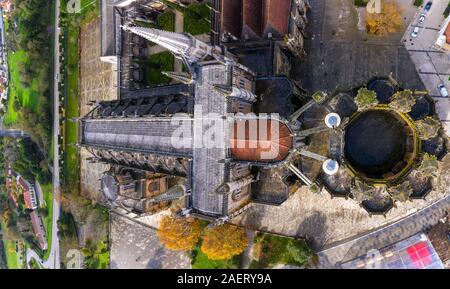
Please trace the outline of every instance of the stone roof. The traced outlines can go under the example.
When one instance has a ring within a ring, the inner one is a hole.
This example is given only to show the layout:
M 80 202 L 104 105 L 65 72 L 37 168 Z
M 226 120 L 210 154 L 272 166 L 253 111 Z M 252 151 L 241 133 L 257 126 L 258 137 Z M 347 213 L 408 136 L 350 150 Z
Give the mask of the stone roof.
M 172 118 L 130 118 L 126 119 L 86 119 L 82 121 L 83 129 L 82 144 L 96 147 L 122 149 L 126 151 L 137 151 L 160 154 L 166 153 L 171 155 L 190 156 L 192 153 L 192 140 L 190 136 L 192 135 L 192 121 L 187 118 L 183 119 L 181 125 L 172 123 Z M 172 136 L 177 132 L 182 133 L 184 137 L 182 142 L 176 142 L 180 147 L 176 148 L 172 140 Z
M 202 143 L 197 143 L 197 141 L 202 142 L 202 138 L 196 139 L 193 161 L 192 184 L 193 182 L 192 203 L 194 210 L 207 215 L 223 215 L 226 210 L 225 196 L 215 193 L 215 190 L 226 181 L 226 164 L 221 161 L 227 158 L 227 147 L 228 130 L 222 129 L 223 134 L 216 135 L 214 140 L 208 139 Z M 194 126 L 201 129 L 205 132 L 208 130 L 211 124 L 206 120 L 202 119 L 205 114 L 210 113 L 220 116 L 226 115 L 228 111 L 228 104 L 224 96 L 213 88 L 213 84 L 219 84 L 226 85 L 231 81 L 230 76 L 230 72 L 225 65 L 220 64 L 204 65 L 199 68 L 200 80 L 196 82 L 195 91 L 195 105 L 201 105 L 203 112 L 195 111 Z M 221 118 L 213 121 L 223 121 L 222 126 L 226 128 L 226 121 Z

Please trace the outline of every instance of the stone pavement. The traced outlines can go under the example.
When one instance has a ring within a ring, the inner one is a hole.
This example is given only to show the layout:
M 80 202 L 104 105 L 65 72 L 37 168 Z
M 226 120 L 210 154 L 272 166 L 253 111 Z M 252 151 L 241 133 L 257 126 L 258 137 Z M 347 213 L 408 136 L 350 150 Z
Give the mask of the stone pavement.
M 443 98 L 437 89 L 438 85 L 443 84 L 446 86 L 448 91 L 450 91 L 450 55 L 444 53 L 435 49 L 434 45 L 438 37 L 439 30 L 441 29 L 445 19 L 442 13 L 449 2 L 442 0 L 437 0 L 433 2 L 431 10 L 427 13 L 421 8 L 417 9 L 416 14 L 405 33 L 402 39 L 402 41 L 409 53 L 415 65 L 421 79 L 427 89 L 436 102 L 436 109 L 439 116 L 448 135 L 450 135 L 450 103 L 449 99 Z M 410 36 L 415 26 L 420 28 L 417 39 Z M 426 13 L 426 21 L 422 24 L 418 24 L 418 19 L 422 13 Z
M 391 244 L 398 242 L 411 236 L 424 231 L 438 223 L 445 213 L 450 211 L 450 194 L 446 197 L 430 205 L 422 210 L 399 221 L 376 230 L 370 233 L 322 251 L 318 253 L 320 266 L 324 268 L 331 268 L 338 267 L 340 263 L 346 262 L 366 254 L 370 250 L 375 249 L 379 250 Z
M 117 269 L 123 268 L 130 269 L 190 269 L 191 262 L 187 252 L 177 252 L 166 249 L 160 242 L 155 230 L 111 212 L 110 216 L 111 228 L 111 254 L 110 269 Z
M 383 37 L 367 35 L 365 31 L 358 29 L 359 17 L 352 0 L 318 0 L 310 2 L 312 8 L 308 16 L 310 22 L 307 29 L 308 37 L 305 44 L 308 55 L 305 60 L 295 62 L 292 72 L 294 79 L 299 80 L 305 89 L 312 93 L 318 90 L 325 90 L 331 92 L 339 85 L 342 90 L 354 88 L 365 84 L 372 78 L 382 76 L 387 77 L 391 72 L 401 85 L 413 89 L 424 89 L 422 82 L 407 51 L 400 41 L 404 31 Z M 404 4 L 405 0 L 401 0 L 407 25 L 414 15 L 411 5 Z

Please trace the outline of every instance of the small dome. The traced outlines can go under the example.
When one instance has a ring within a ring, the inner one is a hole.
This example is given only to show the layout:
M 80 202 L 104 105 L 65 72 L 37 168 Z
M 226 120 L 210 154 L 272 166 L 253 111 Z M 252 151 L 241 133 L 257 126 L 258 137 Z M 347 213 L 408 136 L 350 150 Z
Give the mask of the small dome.
M 323 167 L 324 172 L 329 175 L 333 175 L 337 173 L 339 169 L 339 164 L 337 161 L 330 159 L 329 159 L 324 162 L 322 167 Z
M 336 113 L 330 113 L 326 116 L 325 121 L 326 125 L 330 128 L 335 128 L 340 126 L 341 122 L 341 117 Z

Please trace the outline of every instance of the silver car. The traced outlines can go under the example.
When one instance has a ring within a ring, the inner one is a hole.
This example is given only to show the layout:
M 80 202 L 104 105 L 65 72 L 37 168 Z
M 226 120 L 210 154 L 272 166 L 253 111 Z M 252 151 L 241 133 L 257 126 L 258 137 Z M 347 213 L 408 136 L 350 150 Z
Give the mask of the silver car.
M 419 23 L 422 24 L 424 23 L 426 16 L 425 14 L 421 14 L 420 18 L 419 19 Z
M 417 26 L 415 26 L 412 33 L 411 32 L 411 37 L 416 38 L 417 38 L 420 28 Z
M 440 93 L 442 97 L 444 97 L 448 98 L 449 96 L 448 92 L 446 88 L 443 84 L 439 84 L 437 88 L 438 88 L 439 92 Z

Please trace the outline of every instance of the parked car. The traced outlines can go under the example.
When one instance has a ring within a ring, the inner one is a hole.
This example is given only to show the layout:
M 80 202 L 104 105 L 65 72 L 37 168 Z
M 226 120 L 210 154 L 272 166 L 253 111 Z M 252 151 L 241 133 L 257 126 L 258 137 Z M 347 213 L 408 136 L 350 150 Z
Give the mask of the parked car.
M 430 1 L 425 5 L 425 9 L 424 7 L 425 11 L 429 11 L 431 9 L 432 5 L 432 1 Z
M 425 14 L 421 14 L 420 18 L 419 19 L 419 23 L 422 24 L 424 23 L 426 16 Z
M 417 26 L 415 26 L 412 33 L 411 32 L 411 37 L 416 38 L 417 38 L 420 28 Z
M 438 85 L 438 89 L 440 94 L 441 94 L 442 97 L 449 97 L 449 96 L 448 92 L 446 88 L 443 84 L 439 84 L 441 85 Z

